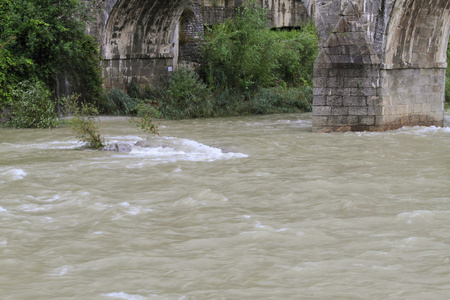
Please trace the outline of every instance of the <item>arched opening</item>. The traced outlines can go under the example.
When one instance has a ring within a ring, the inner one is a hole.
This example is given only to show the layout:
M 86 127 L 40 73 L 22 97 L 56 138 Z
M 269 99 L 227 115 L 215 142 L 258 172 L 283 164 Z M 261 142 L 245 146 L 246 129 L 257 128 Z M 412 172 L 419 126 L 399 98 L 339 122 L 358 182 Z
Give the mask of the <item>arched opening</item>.
M 396 2 L 393 8 L 386 32 L 385 53 L 381 75 L 382 85 L 380 95 L 383 101 L 383 124 L 389 124 L 393 128 L 408 125 L 442 126 L 444 118 L 445 79 L 447 60 L 447 52 L 450 30 L 450 2 L 446 0 L 404 0 Z
M 161 0 L 152 1 L 140 0 L 119 0 L 114 3 L 106 21 L 105 30 L 103 36 L 103 44 L 102 53 L 105 63 L 104 70 L 105 86 L 123 88 L 132 81 L 142 85 L 156 85 L 163 81 L 177 65 L 178 53 L 178 22 L 184 7 L 189 0 L 173 0 L 169 1 Z

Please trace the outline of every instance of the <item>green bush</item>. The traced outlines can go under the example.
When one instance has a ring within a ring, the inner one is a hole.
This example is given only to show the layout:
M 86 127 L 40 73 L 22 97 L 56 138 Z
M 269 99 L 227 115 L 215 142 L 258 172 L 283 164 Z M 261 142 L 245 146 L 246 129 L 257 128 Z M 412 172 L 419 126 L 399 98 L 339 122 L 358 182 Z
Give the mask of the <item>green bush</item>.
M 255 1 L 250 1 L 238 10 L 237 15 L 207 32 L 202 50 L 203 61 L 201 68 L 201 74 L 209 86 L 218 89 L 228 89 L 238 92 L 255 91 L 259 88 L 265 88 L 277 85 L 278 81 L 283 80 L 288 86 L 312 85 L 312 76 L 313 64 L 318 52 L 318 46 L 317 37 L 314 25 L 311 23 L 300 30 L 288 31 L 271 31 L 267 24 L 268 20 L 264 9 L 257 5 Z
M 273 39 L 280 45 L 280 50 L 277 58 L 278 66 L 275 72 L 279 78 L 277 84 L 281 81 L 285 82 L 287 86 L 299 86 L 303 85 L 312 86 L 314 62 L 318 54 L 318 39 L 314 24 L 311 22 L 299 30 L 285 31 L 274 31 L 272 34 L 274 35 Z
M 159 103 L 159 111 L 162 117 L 174 119 L 209 117 L 213 116 L 213 105 L 212 94 L 205 84 L 201 80 L 198 74 L 188 68 L 180 67 L 173 75 L 165 87 L 164 92 L 160 94 L 158 99 Z
M 275 41 L 267 26 L 266 12 L 253 1 L 249 1 L 246 5 L 242 7 L 236 12 L 236 16 L 215 27 L 206 34 L 205 41 L 202 51 L 203 60 L 201 69 L 202 75 L 209 86 L 219 89 L 229 89 L 243 92 L 251 89 L 255 89 L 256 86 L 267 86 L 275 82 L 277 77 L 274 71 L 278 66 L 277 57 L 280 51 L 279 46 Z
M 101 149 L 106 146 L 106 142 L 99 132 L 99 128 L 97 124 L 97 118 L 99 113 L 97 108 L 93 104 L 89 103 L 78 103 L 78 95 L 74 95 L 64 99 L 66 112 L 67 115 L 71 114 L 73 117 L 69 119 L 69 124 L 74 132 L 76 133 L 76 137 L 79 141 L 85 143 L 85 148 L 96 149 Z
M 18 84 L 11 92 L 11 100 L 9 104 L 9 115 L 6 117 L 10 120 L 5 125 L 16 128 L 48 128 L 58 126 L 58 120 L 56 112 L 54 102 L 51 97 L 51 93 L 44 83 L 38 81 L 34 82 L 26 81 Z
M 312 87 L 306 86 L 294 88 L 285 88 L 281 87 L 260 89 L 256 95 L 252 99 L 252 114 L 288 113 L 311 111 L 312 106 L 311 106 L 313 94 L 312 93 Z
M 90 6 L 95 3 L 91 1 L 67 0 L 0 0 L 0 108 L 11 100 L 10 94 L 18 83 L 26 80 L 33 81 L 40 81 L 46 84 L 51 91 L 57 86 L 58 78 L 67 78 L 74 89 L 81 91 L 83 100 L 95 103 L 100 100 L 101 90 L 101 79 L 99 47 L 94 38 L 86 35 L 86 26 L 90 19 Z
M 136 125 L 138 127 L 146 133 L 150 135 L 159 135 L 158 127 L 154 124 L 154 119 L 159 117 L 159 113 L 155 108 L 153 103 L 149 102 L 142 101 L 142 102 L 138 104 L 136 108 L 137 112 L 136 114 L 137 118 L 133 118 L 132 120 Z
M 140 97 L 134 98 L 117 88 L 113 88 L 103 95 L 103 100 L 100 104 L 100 109 L 101 113 L 109 114 L 114 115 L 131 115 L 135 113 L 136 107 L 141 100 Z

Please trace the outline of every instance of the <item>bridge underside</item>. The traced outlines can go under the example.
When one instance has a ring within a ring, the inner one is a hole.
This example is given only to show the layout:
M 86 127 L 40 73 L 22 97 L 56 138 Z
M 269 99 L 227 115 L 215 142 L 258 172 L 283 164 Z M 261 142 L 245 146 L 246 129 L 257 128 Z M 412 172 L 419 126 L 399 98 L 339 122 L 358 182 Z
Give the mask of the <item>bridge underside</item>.
M 370 27 L 360 5 L 356 2 L 345 4 L 331 33 L 322 44 L 322 50 L 316 61 L 314 79 L 313 131 L 318 132 L 343 131 L 382 131 L 407 126 L 419 125 L 430 126 L 442 126 L 444 121 L 444 108 L 446 57 L 450 24 L 450 2 L 446 0 L 404 0 L 393 2 L 392 7 L 373 7 L 382 11 L 389 12 L 388 18 L 378 15 L 374 25 L 379 31 L 373 30 L 371 35 Z M 379 29 L 384 26 L 384 30 Z
M 97 33 L 102 43 L 101 53 L 103 58 L 103 66 L 106 88 L 117 87 L 124 89 L 132 80 L 141 85 L 155 85 L 163 82 L 177 65 L 178 51 L 178 21 L 183 10 L 189 0 L 156 0 L 152 1 L 144 0 L 108 0 L 104 6 L 104 11 L 100 21 L 101 25 Z

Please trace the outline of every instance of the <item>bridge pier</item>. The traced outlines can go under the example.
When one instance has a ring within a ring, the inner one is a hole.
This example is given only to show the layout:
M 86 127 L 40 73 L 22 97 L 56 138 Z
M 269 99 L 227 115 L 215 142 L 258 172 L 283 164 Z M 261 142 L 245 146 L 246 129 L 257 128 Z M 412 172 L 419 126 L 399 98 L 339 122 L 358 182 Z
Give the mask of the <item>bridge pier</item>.
M 329 0 L 329 7 L 343 7 L 338 18 L 328 22 L 328 35 L 326 28 L 318 28 L 322 32 L 321 51 L 315 63 L 314 77 L 313 124 L 313 132 L 352 131 L 382 131 L 399 128 L 403 126 L 443 126 L 444 118 L 444 110 L 446 55 L 450 25 L 450 2 L 441 0 L 424 1 L 418 0 L 386 1 L 372 7 L 372 11 L 368 11 L 363 5 L 362 1 L 335 1 Z

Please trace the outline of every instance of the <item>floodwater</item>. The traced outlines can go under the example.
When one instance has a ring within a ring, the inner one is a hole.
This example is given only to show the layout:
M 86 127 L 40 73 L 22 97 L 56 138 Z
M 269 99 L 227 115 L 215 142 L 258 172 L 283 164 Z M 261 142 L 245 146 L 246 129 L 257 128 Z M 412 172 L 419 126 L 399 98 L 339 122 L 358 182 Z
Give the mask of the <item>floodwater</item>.
M 160 120 L 160 137 L 153 138 L 154 148 L 134 147 L 130 153 L 75 150 L 79 145 L 69 128 L 46 130 L 0 130 L 0 299 L 99 299 L 104 300 L 187 299 L 448 299 L 450 295 L 450 128 L 413 127 L 382 133 L 346 133 L 312 134 L 309 113 L 252 117 L 175 121 Z M 124 118 L 110 118 L 101 121 L 101 132 L 107 140 L 133 144 L 147 137 Z

